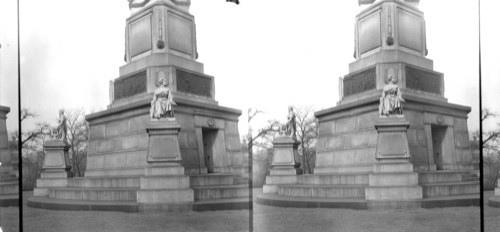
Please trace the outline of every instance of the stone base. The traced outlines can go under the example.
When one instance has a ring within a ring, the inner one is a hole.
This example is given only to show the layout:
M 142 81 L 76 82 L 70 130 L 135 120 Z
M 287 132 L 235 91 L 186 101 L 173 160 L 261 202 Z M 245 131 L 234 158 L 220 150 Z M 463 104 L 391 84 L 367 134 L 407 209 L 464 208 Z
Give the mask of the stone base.
M 290 137 L 284 137 L 280 138 L 276 138 L 273 142 L 274 152 L 273 151 L 272 165 L 273 169 L 275 167 L 283 168 L 287 167 L 292 168 L 297 168 L 300 166 L 299 157 L 297 149 L 300 143 L 296 141 Z
M 270 175 L 291 175 L 302 174 L 302 170 L 297 167 L 291 167 L 287 166 L 283 167 L 279 166 L 277 167 L 272 167 L 270 170 Z
M 163 120 L 151 121 L 149 125 L 146 129 L 149 136 L 149 142 L 147 160 L 148 163 L 169 163 L 180 164 L 181 160 L 182 160 L 180 150 L 179 143 L 178 134 L 181 128 L 181 126 L 177 123 L 175 119 L 169 119 Z

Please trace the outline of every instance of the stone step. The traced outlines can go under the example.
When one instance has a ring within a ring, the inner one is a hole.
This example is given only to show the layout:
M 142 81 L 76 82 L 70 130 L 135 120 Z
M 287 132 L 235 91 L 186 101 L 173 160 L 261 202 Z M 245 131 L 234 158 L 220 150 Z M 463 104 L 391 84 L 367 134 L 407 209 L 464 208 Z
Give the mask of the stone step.
M 173 176 L 145 176 L 140 178 L 140 188 L 141 190 L 146 189 L 188 189 L 190 186 L 190 178 L 189 176 L 179 175 L 181 176 L 177 176 L 171 175 Z
M 83 188 L 85 187 L 92 188 L 140 188 L 140 177 L 136 176 L 126 176 L 122 177 L 86 177 L 72 178 L 68 178 L 68 187 L 78 187 Z
M 271 185 L 289 184 L 310 185 L 368 185 L 368 173 L 350 173 L 348 174 L 325 174 L 303 175 L 272 175 L 266 177 L 266 184 Z
M 237 198 L 248 197 L 250 189 L 248 185 L 239 185 L 227 186 L 221 185 L 223 186 L 203 186 L 191 187 L 194 191 L 194 197 L 195 201 L 207 200 L 212 199 L 222 199 Z
M 185 203 L 194 201 L 193 193 L 194 193 L 192 189 L 188 188 L 182 188 L 178 189 L 151 189 L 141 190 L 137 191 L 137 202 L 140 203 L 147 204 L 170 203 Z
M 469 182 L 441 182 L 421 184 L 424 198 L 434 197 L 441 196 L 448 196 L 463 195 L 480 194 L 480 186 L 479 181 L 471 181 Z
M 471 173 L 466 173 L 468 174 L 463 174 L 462 177 L 462 181 L 479 181 L 479 179 L 478 175 Z
M 50 190 L 49 197 L 58 199 L 75 200 L 84 200 L 107 201 L 136 201 L 137 197 L 137 188 L 82 188 L 66 187 L 61 188 L 51 188 Z
M 412 186 L 371 186 L 366 188 L 366 199 L 369 200 L 375 201 L 398 200 L 415 200 L 423 198 L 422 187 L 418 185 L 414 185 Z
M 13 182 L 1 182 L 0 185 L 0 195 L 7 195 L 18 194 L 19 192 L 19 182 L 15 181 L 11 181 Z
M 190 186 L 193 187 L 201 186 L 220 185 L 233 185 L 235 176 L 234 175 L 218 174 L 207 174 L 203 175 L 191 175 L 189 176 L 190 180 Z
M 431 183 L 442 182 L 460 182 L 463 180 L 462 175 L 463 177 L 463 172 L 451 171 L 432 171 L 428 172 L 419 172 L 418 174 L 419 184 Z
M 280 185 L 276 187 L 278 188 L 277 194 L 283 196 L 297 197 L 330 198 L 364 198 L 366 185 L 337 185 L 333 186 L 329 185 Z
M 249 183 L 249 177 L 235 177 L 233 183 L 235 185 L 247 185 L 248 187 Z
M 384 172 L 380 173 L 375 173 L 369 174 L 369 186 L 371 187 L 378 186 L 382 187 L 387 186 L 414 186 L 418 184 L 418 174 L 413 172 L 399 172 L 395 173 Z
M 8 174 L 4 174 L 0 175 L 0 182 L 8 182 L 17 181 L 18 179 L 18 178 L 15 174 L 7 173 Z

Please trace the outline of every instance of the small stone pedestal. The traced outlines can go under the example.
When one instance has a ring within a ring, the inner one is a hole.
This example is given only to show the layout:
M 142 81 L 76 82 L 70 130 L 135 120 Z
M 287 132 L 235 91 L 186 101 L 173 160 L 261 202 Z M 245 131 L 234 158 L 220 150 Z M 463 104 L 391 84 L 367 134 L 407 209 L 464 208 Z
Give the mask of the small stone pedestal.
M 400 201 L 422 199 L 422 187 L 418 185 L 418 173 L 413 172 L 413 166 L 409 161 L 410 156 L 408 142 L 406 133 L 410 124 L 402 117 L 395 117 L 381 118 L 374 124 L 378 132 L 376 157 L 377 162 L 374 166 L 374 173 L 369 174 L 369 186 L 365 191 L 366 199 L 370 201 Z M 395 203 L 386 206 L 392 207 L 401 208 Z
M 275 179 L 279 176 L 282 176 L 302 174 L 302 170 L 299 169 L 300 165 L 298 152 L 297 148 L 300 143 L 290 137 L 280 137 L 282 138 L 277 138 L 273 141 L 273 145 L 274 149 L 270 171 L 270 175 Z M 267 184 L 263 186 L 263 193 L 273 193 L 278 191 L 277 185 L 271 184 Z
M 184 176 L 184 168 L 179 164 L 182 160 L 178 140 L 178 133 L 182 127 L 173 119 L 164 119 L 157 121 L 151 121 L 149 125 L 146 129 L 149 135 L 149 143 L 147 161 L 149 165 L 145 170 L 145 176 L 140 179 L 140 189 L 137 193 L 137 202 L 142 204 L 175 203 L 183 203 L 194 202 L 194 192 L 190 187 L 189 176 Z
M 497 187 L 495 189 L 495 195 L 489 198 L 488 205 L 492 207 L 499 208 L 500 208 L 500 177 L 497 181 Z
M 67 167 L 66 158 L 69 148 L 69 146 L 62 141 L 57 140 L 46 141 L 43 147 L 45 154 L 42 169 L 41 178 L 37 179 L 37 186 L 34 190 L 34 196 L 45 196 L 49 195 L 49 188 L 54 187 L 64 187 L 68 186 L 68 171 Z

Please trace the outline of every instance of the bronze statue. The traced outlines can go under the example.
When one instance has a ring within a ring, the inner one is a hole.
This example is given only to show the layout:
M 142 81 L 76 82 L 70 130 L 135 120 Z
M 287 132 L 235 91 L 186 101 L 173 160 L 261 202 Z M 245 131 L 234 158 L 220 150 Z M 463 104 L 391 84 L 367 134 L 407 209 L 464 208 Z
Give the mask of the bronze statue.
M 398 78 L 392 74 L 387 77 L 387 84 L 384 86 L 380 100 L 379 111 L 379 115 L 402 115 L 403 113 L 401 102 L 406 102 L 401 96 L 401 91 L 397 84 Z
M 151 103 L 151 107 L 150 112 L 151 119 L 170 118 L 174 118 L 173 106 L 177 104 L 173 100 L 172 91 L 168 88 L 169 82 L 165 77 L 161 77 L 159 81 L 159 86 L 155 91 L 153 95 L 153 99 Z
M 287 121 L 282 127 L 280 131 L 280 134 L 284 134 L 287 137 L 293 137 L 291 138 L 295 140 L 296 138 L 296 117 L 292 106 L 289 106 L 288 116 L 287 117 Z

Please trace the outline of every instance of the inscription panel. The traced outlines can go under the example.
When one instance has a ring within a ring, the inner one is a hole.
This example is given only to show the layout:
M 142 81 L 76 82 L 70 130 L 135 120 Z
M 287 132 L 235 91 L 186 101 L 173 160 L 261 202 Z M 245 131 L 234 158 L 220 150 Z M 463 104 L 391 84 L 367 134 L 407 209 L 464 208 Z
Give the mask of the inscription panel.
M 410 66 L 405 66 L 406 78 L 406 88 L 431 93 L 438 94 L 442 94 L 442 76 L 436 73 L 434 73 L 415 68 Z
M 343 81 L 343 90 L 344 96 L 349 96 L 355 94 L 356 94 L 370 90 L 376 88 L 376 68 L 374 67 L 364 71 L 351 75 L 345 77 Z
M 211 79 L 194 73 L 188 72 L 178 69 L 176 69 L 177 87 L 177 91 L 185 93 L 197 95 L 212 98 L 211 83 Z
M 400 45 L 417 51 L 422 51 L 422 28 L 421 21 L 419 17 L 401 10 L 398 10 L 399 25 L 399 29 Z
M 169 34 L 169 43 L 170 48 L 183 53 L 190 55 L 192 55 L 192 29 L 190 21 L 189 21 L 182 17 L 172 13 L 169 13 L 168 18 L 170 30 Z
M 152 41 L 151 18 L 151 13 L 129 24 L 129 46 L 130 56 L 133 57 L 148 51 L 152 49 Z
M 381 46 L 381 39 L 380 16 L 380 10 L 379 10 L 364 18 L 358 21 L 358 29 L 359 49 L 361 54 L 374 49 Z
M 147 90 L 147 75 L 146 71 L 144 71 L 120 80 L 115 81 L 114 86 L 114 98 L 115 100 L 135 95 L 141 93 L 145 93 Z

